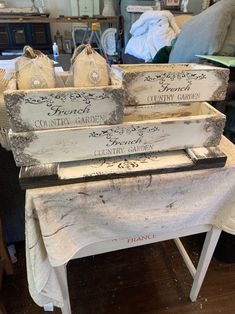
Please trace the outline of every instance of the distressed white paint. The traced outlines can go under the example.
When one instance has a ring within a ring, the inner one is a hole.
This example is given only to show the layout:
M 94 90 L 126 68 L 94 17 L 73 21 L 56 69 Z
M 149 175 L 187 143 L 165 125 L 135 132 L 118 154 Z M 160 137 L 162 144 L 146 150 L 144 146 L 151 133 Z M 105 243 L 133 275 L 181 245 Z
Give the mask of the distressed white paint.
M 145 245 L 158 242 L 163 241 L 174 239 L 177 237 L 183 237 L 195 234 L 207 232 L 211 229 L 211 225 L 199 225 L 195 227 L 181 229 L 176 231 L 174 230 L 168 230 L 167 233 L 162 232 L 162 234 L 148 233 L 138 234 L 133 236 L 116 238 L 111 240 L 108 240 L 96 243 L 92 243 L 80 249 L 74 257 L 73 255 L 73 259 L 90 256 L 97 254 L 100 254 L 113 251 L 118 250 Z
M 174 241 L 184 261 L 192 277 L 194 278 L 196 271 L 195 267 L 193 263 L 184 246 L 180 239 L 181 238 L 175 238 Z
M 61 162 L 92 159 L 106 157 L 120 156 L 140 153 L 173 150 L 181 149 L 190 147 L 213 146 L 218 145 L 222 132 L 224 121 L 224 115 L 219 113 L 207 104 L 210 114 L 201 114 L 200 105 L 198 108 L 198 113 L 188 117 L 175 117 L 160 119 L 156 116 L 151 116 L 151 120 L 128 122 L 119 125 L 109 126 L 108 125 L 102 126 L 70 128 L 66 129 L 49 130 L 15 133 L 11 131 L 9 134 L 11 139 L 13 152 L 18 166 L 27 166 L 46 163 Z
M 190 166 L 194 164 L 193 162 L 183 150 L 178 151 L 153 153 L 136 155 L 131 155 L 123 157 L 118 157 L 102 159 L 98 159 L 85 161 L 81 161 L 66 163 L 60 163 L 58 167 L 58 175 L 59 179 L 64 180 L 82 178 L 101 176 L 106 176 L 114 174 L 125 174 L 136 173 L 137 176 L 139 172 L 148 171 L 152 171 L 158 169 L 174 169 L 176 168 Z
M 214 158 L 223 158 L 224 156 L 224 155 L 218 147 L 210 147 L 208 150 L 208 147 L 200 147 L 196 148 L 188 149 L 187 152 L 191 159 L 194 160 L 198 160 L 202 159 L 203 160 L 204 158 L 208 158 L 209 155 L 211 159 Z
M 7 91 L 4 96 L 11 128 L 14 132 L 24 131 L 46 129 L 63 128 L 87 125 L 115 124 L 123 122 L 123 112 L 122 89 L 120 85 L 89 88 L 61 88 L 34 90 L 27 90 L 23 91 L 11 90 Z
M 202 250 L 194 279 L 192 287 L 190 293 L 190 298 L 192 302 L 195 302 L 197 298 L 199 292 L 208 268 L 215 249 L 219 239 L 222 230 L 220 228 L 213 226 L 211 230 L 207 233 L 205 241 Z
M 228 69 L 205 65 L 189 64 L 145 64 L 139 65 L 112 65 L 112 71 L 122 80 L 129 97 L 126 98 L 126 105 L 141 105 L 159 103 L 188 102 L 218 100 L 223 100 L 226 95 L 229 73 Z

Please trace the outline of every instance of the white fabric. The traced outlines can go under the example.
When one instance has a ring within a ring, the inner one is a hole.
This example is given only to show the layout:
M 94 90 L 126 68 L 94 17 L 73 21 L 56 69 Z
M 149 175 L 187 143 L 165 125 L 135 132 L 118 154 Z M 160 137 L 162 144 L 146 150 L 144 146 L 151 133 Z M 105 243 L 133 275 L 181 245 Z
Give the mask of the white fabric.
M 31 295 L 37 304 L 42 305 L 52 302 L 56 306 L 62 307 L 63 301 L 61 289 L 56 276 L 55 267 L 65 264 L 82 248 L 92 243 L 108 240 L 153 233 L 159 235 L 183 229 L 207 224 L 216 226 L 230 233 L 235 234 L 235 148 L 229 141 L 224 139 L 221 147 L 229 157 L 226 167 L 206 170 L 184 172 L 110 180 L 28 190 L 26 196 L 26 247 L 28 282 Z
M 133 37 L 129 41 L 126 47 L 125 52 L 138 58 L 144 59 L 146 63 L 148 61 L 153 59 L 159 49 L 165 46 L 171 45 L 172 40 L 175 39 L 180 30 L 179 29 L 175 21 L 173 14 L 169 11 L 147 11 L 141 15 L 139 19 L 132 25 L 130 32 Z

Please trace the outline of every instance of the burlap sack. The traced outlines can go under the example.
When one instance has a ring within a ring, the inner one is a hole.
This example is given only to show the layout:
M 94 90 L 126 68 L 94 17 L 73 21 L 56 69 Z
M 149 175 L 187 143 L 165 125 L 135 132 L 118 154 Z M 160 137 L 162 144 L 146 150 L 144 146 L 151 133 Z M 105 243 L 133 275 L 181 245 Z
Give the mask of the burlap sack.
M 74 53 L 71 61 L 72 63 L 74 82 L 74 87 L 81 87 L 106 86 L 110 84 L 109 66 L 104 58 L 99 54 L 89 45 L 82 45 L 77 47 Z
M 30 46 L 25 46 L 24 48 L 22 57 L 19 57 L 16 63 L 16 73 L 17 83 L 18 89 L 22 90 L 27 89 L 33 89 L 54 88 L 55 86 L 55 74 L 53 65 L 53 61 L 46 56 L 38 50 L 33 50 Z

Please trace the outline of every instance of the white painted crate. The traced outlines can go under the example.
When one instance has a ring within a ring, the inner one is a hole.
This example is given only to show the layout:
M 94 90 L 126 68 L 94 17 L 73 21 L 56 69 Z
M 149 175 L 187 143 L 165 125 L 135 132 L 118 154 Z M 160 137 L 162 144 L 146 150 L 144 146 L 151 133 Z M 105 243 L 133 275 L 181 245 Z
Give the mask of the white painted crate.
M 63 128 L 82 126 L 101 125 L 105 125 L 122 123 L 123 119 L 123 88 L 117 80 L 113 79 L 112 85 L 101 87 L 90 87 L 80 88 L 70 87 L 47 89 L 17 90 L 15 80 L 11 80 L 10 89 L 4 93 L 5 105 L 7 109 L 11 129 L 15 132 L 20 132 L 36 130 Z
M 143 105 L 161 103 L 192 102 L 201 101 L 223 100 L 225 98 L 228 84 L 229 74 L 229 70 L 228 69 L 207 65 L 195 64 L 149 64 L 115 65 L 112 66 L 112 71 L 122 82 L 126 93 L 125 98 L 125 105 Z
M 218 146 L 221 137 L 225 121 L 225 116 L 208 104 L 204 102 L 185 105 L 185 110 L 179 114 L 178 108 L 178 104 L 171 105 L 170 116 L 168 110 L 169 104 L 161 105 L 157 113 L 148 116 L 134 115 L 125 116 L 123 124 L 73 128 L 23 132 L 17 133 L 10 131 L 10 138 L 15 159 L 18 166 L 28 166 L 58 162 L 66 162 L 70 161 L 94 159 L 104 157 L 109 157 L 135 154 L 139 153 L 163 151 L 173 150 L 196 147 L 203 147 Z

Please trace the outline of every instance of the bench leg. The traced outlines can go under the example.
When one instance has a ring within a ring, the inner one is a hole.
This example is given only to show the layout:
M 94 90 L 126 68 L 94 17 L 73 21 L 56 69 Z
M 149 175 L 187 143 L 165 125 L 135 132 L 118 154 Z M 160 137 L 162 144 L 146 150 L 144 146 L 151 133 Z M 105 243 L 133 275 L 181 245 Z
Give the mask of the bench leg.
M 63 295 L 64 305 L 62 309 L 61 307 L 62 314 L 71 314 L 71 310 L 69 292 L 68 288 L 67 275 L 67 270 L 66 265 L 62 265 L 64 266 L 57 267 L 55 268 L 61 287 L 61 288 Z
M 197 268 L 193 283 L 190 294 L 190 298 L 192 302 L 196 301 L 197 297 L 207 271 L 210 262 L 216 246 L 220 235 L 222 230 L 216 227 L 212 227 L 212 228 L 209 232 L 208 230 L 206 237 L 202 250 Z

